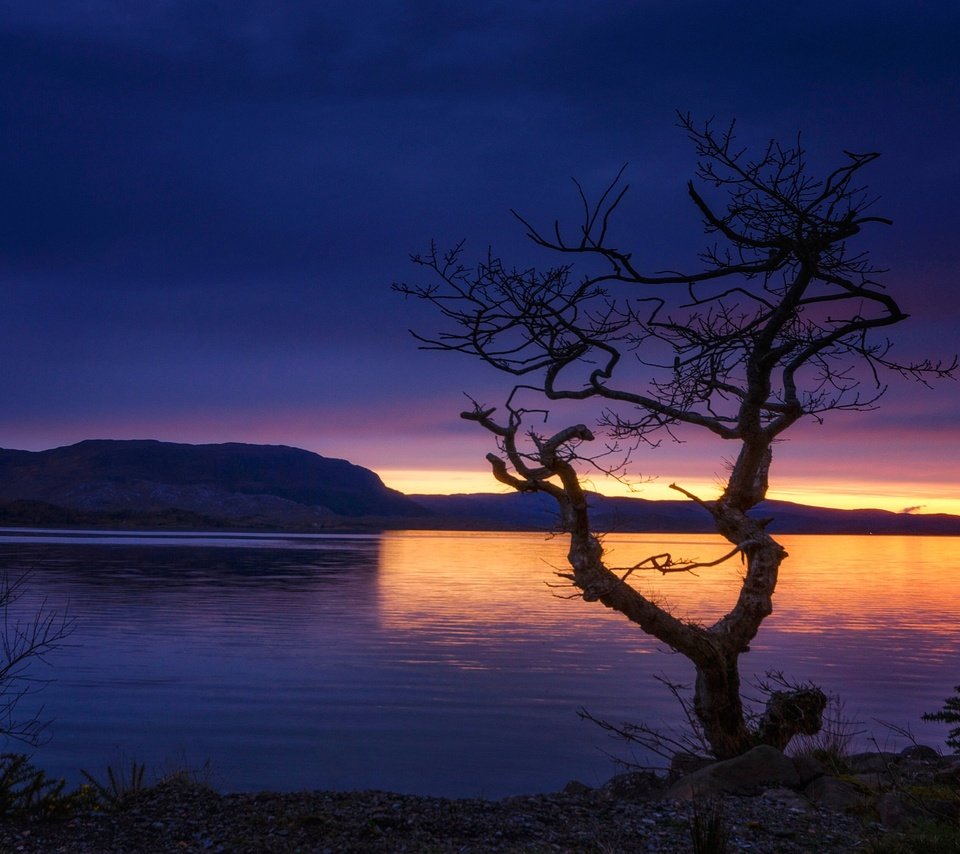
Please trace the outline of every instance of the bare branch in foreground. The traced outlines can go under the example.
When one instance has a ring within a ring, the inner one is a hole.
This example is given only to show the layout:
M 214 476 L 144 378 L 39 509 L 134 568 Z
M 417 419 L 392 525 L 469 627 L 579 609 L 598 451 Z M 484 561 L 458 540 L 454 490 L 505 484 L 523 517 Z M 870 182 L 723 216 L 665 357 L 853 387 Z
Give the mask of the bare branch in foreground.
M 17 708 L 23 699 L 41 689 L 46 682 L 33 674 L 31 669 L 38 663 L 47 663 L 47 655 L 61 647 L 74 628 L 75 620 L 62 611 L 51 607 L 45 598 L 30 615 L 20 617 L 15 612 L 16 604 L 22 597 L 27 579 L 27 574 L 14 578 L 4 574 L 0 579 L 0 613 L 2 618 L 0 669 L 0 735 L 35 746 L 41 743 L 48 722 L 42 719 L 42 709 L 29 718 L 18 718 Z

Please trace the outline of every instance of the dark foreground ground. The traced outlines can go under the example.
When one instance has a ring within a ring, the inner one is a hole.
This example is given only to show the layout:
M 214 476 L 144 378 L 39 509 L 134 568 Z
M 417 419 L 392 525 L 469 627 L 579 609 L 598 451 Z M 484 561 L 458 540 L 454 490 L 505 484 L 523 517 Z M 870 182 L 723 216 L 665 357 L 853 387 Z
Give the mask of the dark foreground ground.
M 686 801 L 656 800 L 640 779 L 633 790 L 621 780 L 619 787 L 590 790 L 573 783 L 561 794 L 516 797 L 494 802 L 477 799 L 455 800 L 392 794 L 372 791 L 345 793 L 318 792 L 220 795 L 208 788 L 182 782 L 164 783 L 129 797 L 114 810 L 86 811 L 66 821 L 0 823 L 0 851 L 33 853 L 146 854 L 153 852 L 404 852 L 564 852 L 611 854 L 615 852 L 692 852 L 691 826 L 694 806 Z M 763 852 L 851 852 L 865 849 L 866 841 L 878 831 L 852 815 L 814 807 L 793 791 L 776 789 L 754 797 L 725 796 L 718 802 L 731 835 L 729 851 Z

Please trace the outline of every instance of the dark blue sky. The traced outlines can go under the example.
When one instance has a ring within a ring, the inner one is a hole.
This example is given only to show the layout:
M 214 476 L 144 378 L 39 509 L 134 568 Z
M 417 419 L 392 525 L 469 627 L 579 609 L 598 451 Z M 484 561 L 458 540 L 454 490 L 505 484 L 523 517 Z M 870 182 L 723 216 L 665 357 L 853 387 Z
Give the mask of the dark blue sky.
M 433 326 L 422 308 L 392 294 L 389 283 L 415 275 L 406 258 L 436 237 L 444 244 L 466 237 L 479 254 L 490 242 L 512 258 L 537 260 L 507 211 L 513 206 L 543 222 L 578 211 L 569 177 L 600 189 L 627 160 L 633 192 L 621 222 L 626 241 L 662 266 L 683 263 L 701 244 L 700 225 L 683 194 L 695 161 L 673 111 L 737 120 L 744 144 L 802 133 L 814 163 L 836 164 L 843 149 L 880 151 L 884 155 L 866 176 L 895 225 L 865 239 L 913 319 L 897 333 L 905 355 L 958 350 L 956 203 L 960 195 L 960 65 L 956 53 L 960 8 L 951 3 L 585 2 L 114 2 L 41 3 L 11 0 L 0 9 L 0 187 L 0 355 L 0 446 L 39 449 L 95 437 L 286 443 L 349 459 L 378 470 L 423 469 L 484 472 L 485 438 L 457 420 L 465 390 L 497 403 L 503 381 L 455 358 L 417 352 L 405 330 Z M 783 477 L 903 482 L 904 503 L 925 504 L 960 476 L 957 386 L 950 382 L 936 392 L 897 385 L 883 410 L 800 433 L 784 455 Z M 639 461 L 644 472 L 710 480 L 730 450 L 693 444 Z M 939 484 L 913 502 L 918 483 Z

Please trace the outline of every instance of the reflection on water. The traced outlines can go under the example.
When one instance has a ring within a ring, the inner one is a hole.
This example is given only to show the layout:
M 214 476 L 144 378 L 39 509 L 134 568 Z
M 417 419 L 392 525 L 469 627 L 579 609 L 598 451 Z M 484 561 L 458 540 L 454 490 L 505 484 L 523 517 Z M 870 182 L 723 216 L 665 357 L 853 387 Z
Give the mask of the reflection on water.
M 603 607 L 571 598 L 555 572 L 564 567 L 565 542 L 530 534 L 397 532 L 374 536 L 175 535 L 8 531 L 0 535 L 0 568 L 32 572 L 25 613 L 45 597 L 55 605 L 67 602 L 79 625 L 68 647 L 53 657 L 52 682 L 37 699 L 57 721 L 35 760 L 52 772 L 76 781 L 79 767 L 96 769 L 123 756 L 154 764 L 212 761 L 216 784 L 226 789 L 377 788 L 424 793 L 492 796 L 558 788 L 573 776 L 597 784 L 616 771 L 602 751 L 620 749 L 575 715 L 579 706 L 612 720 L 671 721 L 678 711 L 653 674 L 690 681 L 688 664 Z M 783 538 L 790 556 L 782 571 L 773 615 L 765 624 L 743 666 L 755 674 L 774 668 L 842 694 L 848 710 L 885 745 L 894 741 L 875 719 L 906 725 L 932 744 L 943 741 L 944 727 L 920 721 L 920 713 L 938 708 L 957 680 L 960 614 L 960 539 L 796 536 Z M 686 619 L 713 620 L 734 602 L 742 569 L 737 561 L 696 575 L 643 576 L 637 583 Z M 612 535 L 605 540 L 612 564 L 628 566 L 657 551 L 706 560 L 722 553 L 724 544 L 705 536 Z

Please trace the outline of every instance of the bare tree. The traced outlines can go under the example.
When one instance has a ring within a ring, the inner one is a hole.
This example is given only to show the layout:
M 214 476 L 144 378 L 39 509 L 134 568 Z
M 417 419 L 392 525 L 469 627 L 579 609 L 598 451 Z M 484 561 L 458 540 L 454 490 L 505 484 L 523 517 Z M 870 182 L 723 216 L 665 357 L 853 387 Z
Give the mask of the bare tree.
M 73 629 L 74 621 L 64 612 L 52 607 L 44 600 L 28 614 L 21 616 L 17 614 L 17 603 L 22 597 L 27 576 L 23 574 L 15 579 L 3 574 L 0 578 L 0 618 L 2 624 L 0 638 L 0 736 L 35 746 L 41 742 L 47 723 L 39 712 L 25 718 L 17 713 L 17 709 L 22 700 L 44 684 L 32 669 L 36 664 L 45 662 L 47 655 L 62 645 Z
M 775 692 L 759 721 L 752 725 L 744 711 L 738 662 L 772 608 L 772 597 L 786 552 L 766 530 L 769 521 L 748 514 L 766 495 L 774 441 L 802 418 L 820 419 L 829 411 L 870 409 L 885 390 L 879 373 L 888 369 L 921 382 L 952 375 L 958 363 L 897 362 L 879 331 L 908 317 L 880 283 L 867 255 L 847 248 L 863 228 L 891 223 L 869 212 L 874 201 L 858 182 L 861 171 L 879 155 L 846 153 L 841 165 L 821 179 L 809 174 L 802 147 L 771 142 L 756 159 L 735 144 L 733 124 L 723 131 L 681 115 L 680 124 L 697 152 L 696 180 L 687 183 L 688 194 L 712 240 L 691 271 L 648 272 L 635 255 L 614 245 L 611 224 L 628 190 L 622 171 L 594 203 L 577 184 L 584 217 L 572 236 L 556 222 L 547 233 L 514 212 L 534 244 L 561 257 L 564 263 L 545 269 L 508 267 L 492 251 L 475 267 L 463 262 L 463 243 L 446 253 L 436 247 L 411 259 L 430 274 L 426 284 L 396 284 L 394 289 L 433 304 L 448 324 L 435 336 L 416 335 L 424 348 L 465 353 L 517 378 L 502 415 L 479 402 L 461 415 L 495 435 L 500 453 L 487 456 L 497 480 L 521 492 L 544 492 L 557 501 L 561 529 L 570 534 L 569 578 L 584 598 L 614 609 L 690 660 L 697 669 L 693 709 L 716 756 L 729 758 L 760 742 L 784 748 L 794 734 L 818 730 L 825 699 L 819 691 Z M 739 558 L 747 565 L 737 601 L 728 613 L 708 627 L 680 620 L 630 583 L 636 571 L 683 572 L 700 566 L 664 553 L 618 571 L 605 564 L 602 543 L 591 526 L 588 501 L 581 478 L 584 463 L 615 471 L 606 461 L 611 450 L 628 451 L 684 429 L 703 430 L 737 447 L 736 458 L 720 498 L 707 500 L 675 484 L 671 487 L 700 505 L 732 548 L 725 559 Z M 608 439 L 599 455 L 586 452 L 595 430 L 578 423 L 544 436 L 526 426 L 530 415 L 557 401 L 595 401 L 601 405 L 597 428 Z M 575 260 L 590 270 L 574 275 Z

